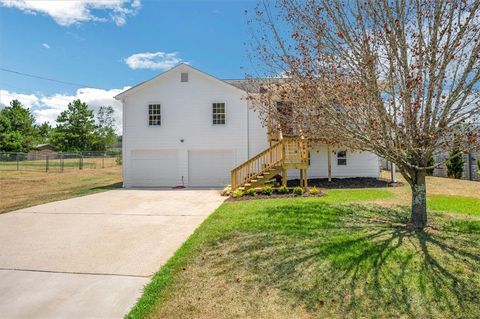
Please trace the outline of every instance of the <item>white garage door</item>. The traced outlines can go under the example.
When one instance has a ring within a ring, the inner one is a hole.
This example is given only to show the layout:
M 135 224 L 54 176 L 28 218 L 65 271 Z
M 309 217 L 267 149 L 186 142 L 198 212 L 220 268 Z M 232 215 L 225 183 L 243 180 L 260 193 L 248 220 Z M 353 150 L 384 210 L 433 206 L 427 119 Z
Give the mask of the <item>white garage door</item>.
M 133 150 L 131 153 L 130 179 L 133 186 L 174 186 L 179 184 L 178 167 L 178 150 Z
M 230 172 L 234 165 L 234 154 L 233 150 L 190 150 L 188 153 L 189 181 L 188 186 L 223 186 L 230 183 Z

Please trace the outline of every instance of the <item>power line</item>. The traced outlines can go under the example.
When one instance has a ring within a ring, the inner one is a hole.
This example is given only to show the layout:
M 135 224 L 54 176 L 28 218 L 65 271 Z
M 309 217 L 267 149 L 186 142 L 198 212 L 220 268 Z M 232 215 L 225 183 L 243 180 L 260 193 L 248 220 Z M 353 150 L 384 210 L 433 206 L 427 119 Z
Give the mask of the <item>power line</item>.
M 10 69 L 2 68 L 0 66 L 0 71 L 2 71 L 33 78 L 49 81 L 78 87 L 86 87 L 91 88 L 102 89 L 104 88 L 100 88 L 83 84 L 65 81 L 55 79 L 41 76 L 22 72 Z

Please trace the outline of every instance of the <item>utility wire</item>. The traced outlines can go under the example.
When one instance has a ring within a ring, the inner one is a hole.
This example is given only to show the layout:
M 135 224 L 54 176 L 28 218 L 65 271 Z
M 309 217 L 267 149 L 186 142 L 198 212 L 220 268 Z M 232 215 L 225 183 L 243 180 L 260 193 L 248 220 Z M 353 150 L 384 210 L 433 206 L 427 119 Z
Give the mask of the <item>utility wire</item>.
M 71 82 L 63 81 L 36 75 L 22 72 L 10 69 L 8 69 L 0 67 L 0 71 L 2 71 L 33 78 L 50 81 L 53 82 L 64 84 L 79 87 L 87 87 L 89 88 L 104 89 L 93 86 Z

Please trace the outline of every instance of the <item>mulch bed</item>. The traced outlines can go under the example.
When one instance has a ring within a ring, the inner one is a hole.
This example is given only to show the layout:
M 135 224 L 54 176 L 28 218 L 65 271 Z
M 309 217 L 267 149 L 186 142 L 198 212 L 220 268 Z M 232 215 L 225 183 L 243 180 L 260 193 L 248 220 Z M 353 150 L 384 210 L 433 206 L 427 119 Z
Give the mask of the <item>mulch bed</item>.
M 269 196 L 268 195 L 258 194 L 256 196 L 252 196 L 246 195 L 241 197 L 235 198 L 234 198 L 230 196 L 225 200 L 228 201 L 240 201 L 251 200 L 268 199 L 289 198 L 296 198 L 303 197 L 301 198 L 316 197 L 321 197 L 325 196 L 325 194 L 321 192 L 318 194 L 312 195 L 308 193 L 305 193 L 301 196 L 290 193 L 288 194 L 273 194 Z
M 373 188 L 392 187 L 396 187 L 401 186 L 404 184 L 399 182 L 393 183 L 388 180 L 373 178 L 333 178 L 330 183 L 327 178 L 315 179 L 308 179 L 308 186 L 310 187 L 315 186 L 322 189 L 340 189 L 363 188 Z M 288 187 L 294 187 L 299 186 L 300 182 L 297 178 L 296 180 L 289 180 L 287 183 Z

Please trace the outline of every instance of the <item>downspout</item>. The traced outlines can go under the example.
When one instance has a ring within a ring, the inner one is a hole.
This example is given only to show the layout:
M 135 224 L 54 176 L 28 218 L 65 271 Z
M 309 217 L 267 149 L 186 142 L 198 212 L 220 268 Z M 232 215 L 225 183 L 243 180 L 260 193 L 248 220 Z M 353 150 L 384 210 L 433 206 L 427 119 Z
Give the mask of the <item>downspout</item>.
M 246 119 L 247 127 L 247 160 L 250 159 L 250 140 L 249 136 L 250 132 L 249 119 L 249 103 L 247 99 L 246 108 L 246 113 L 247 115 Z

